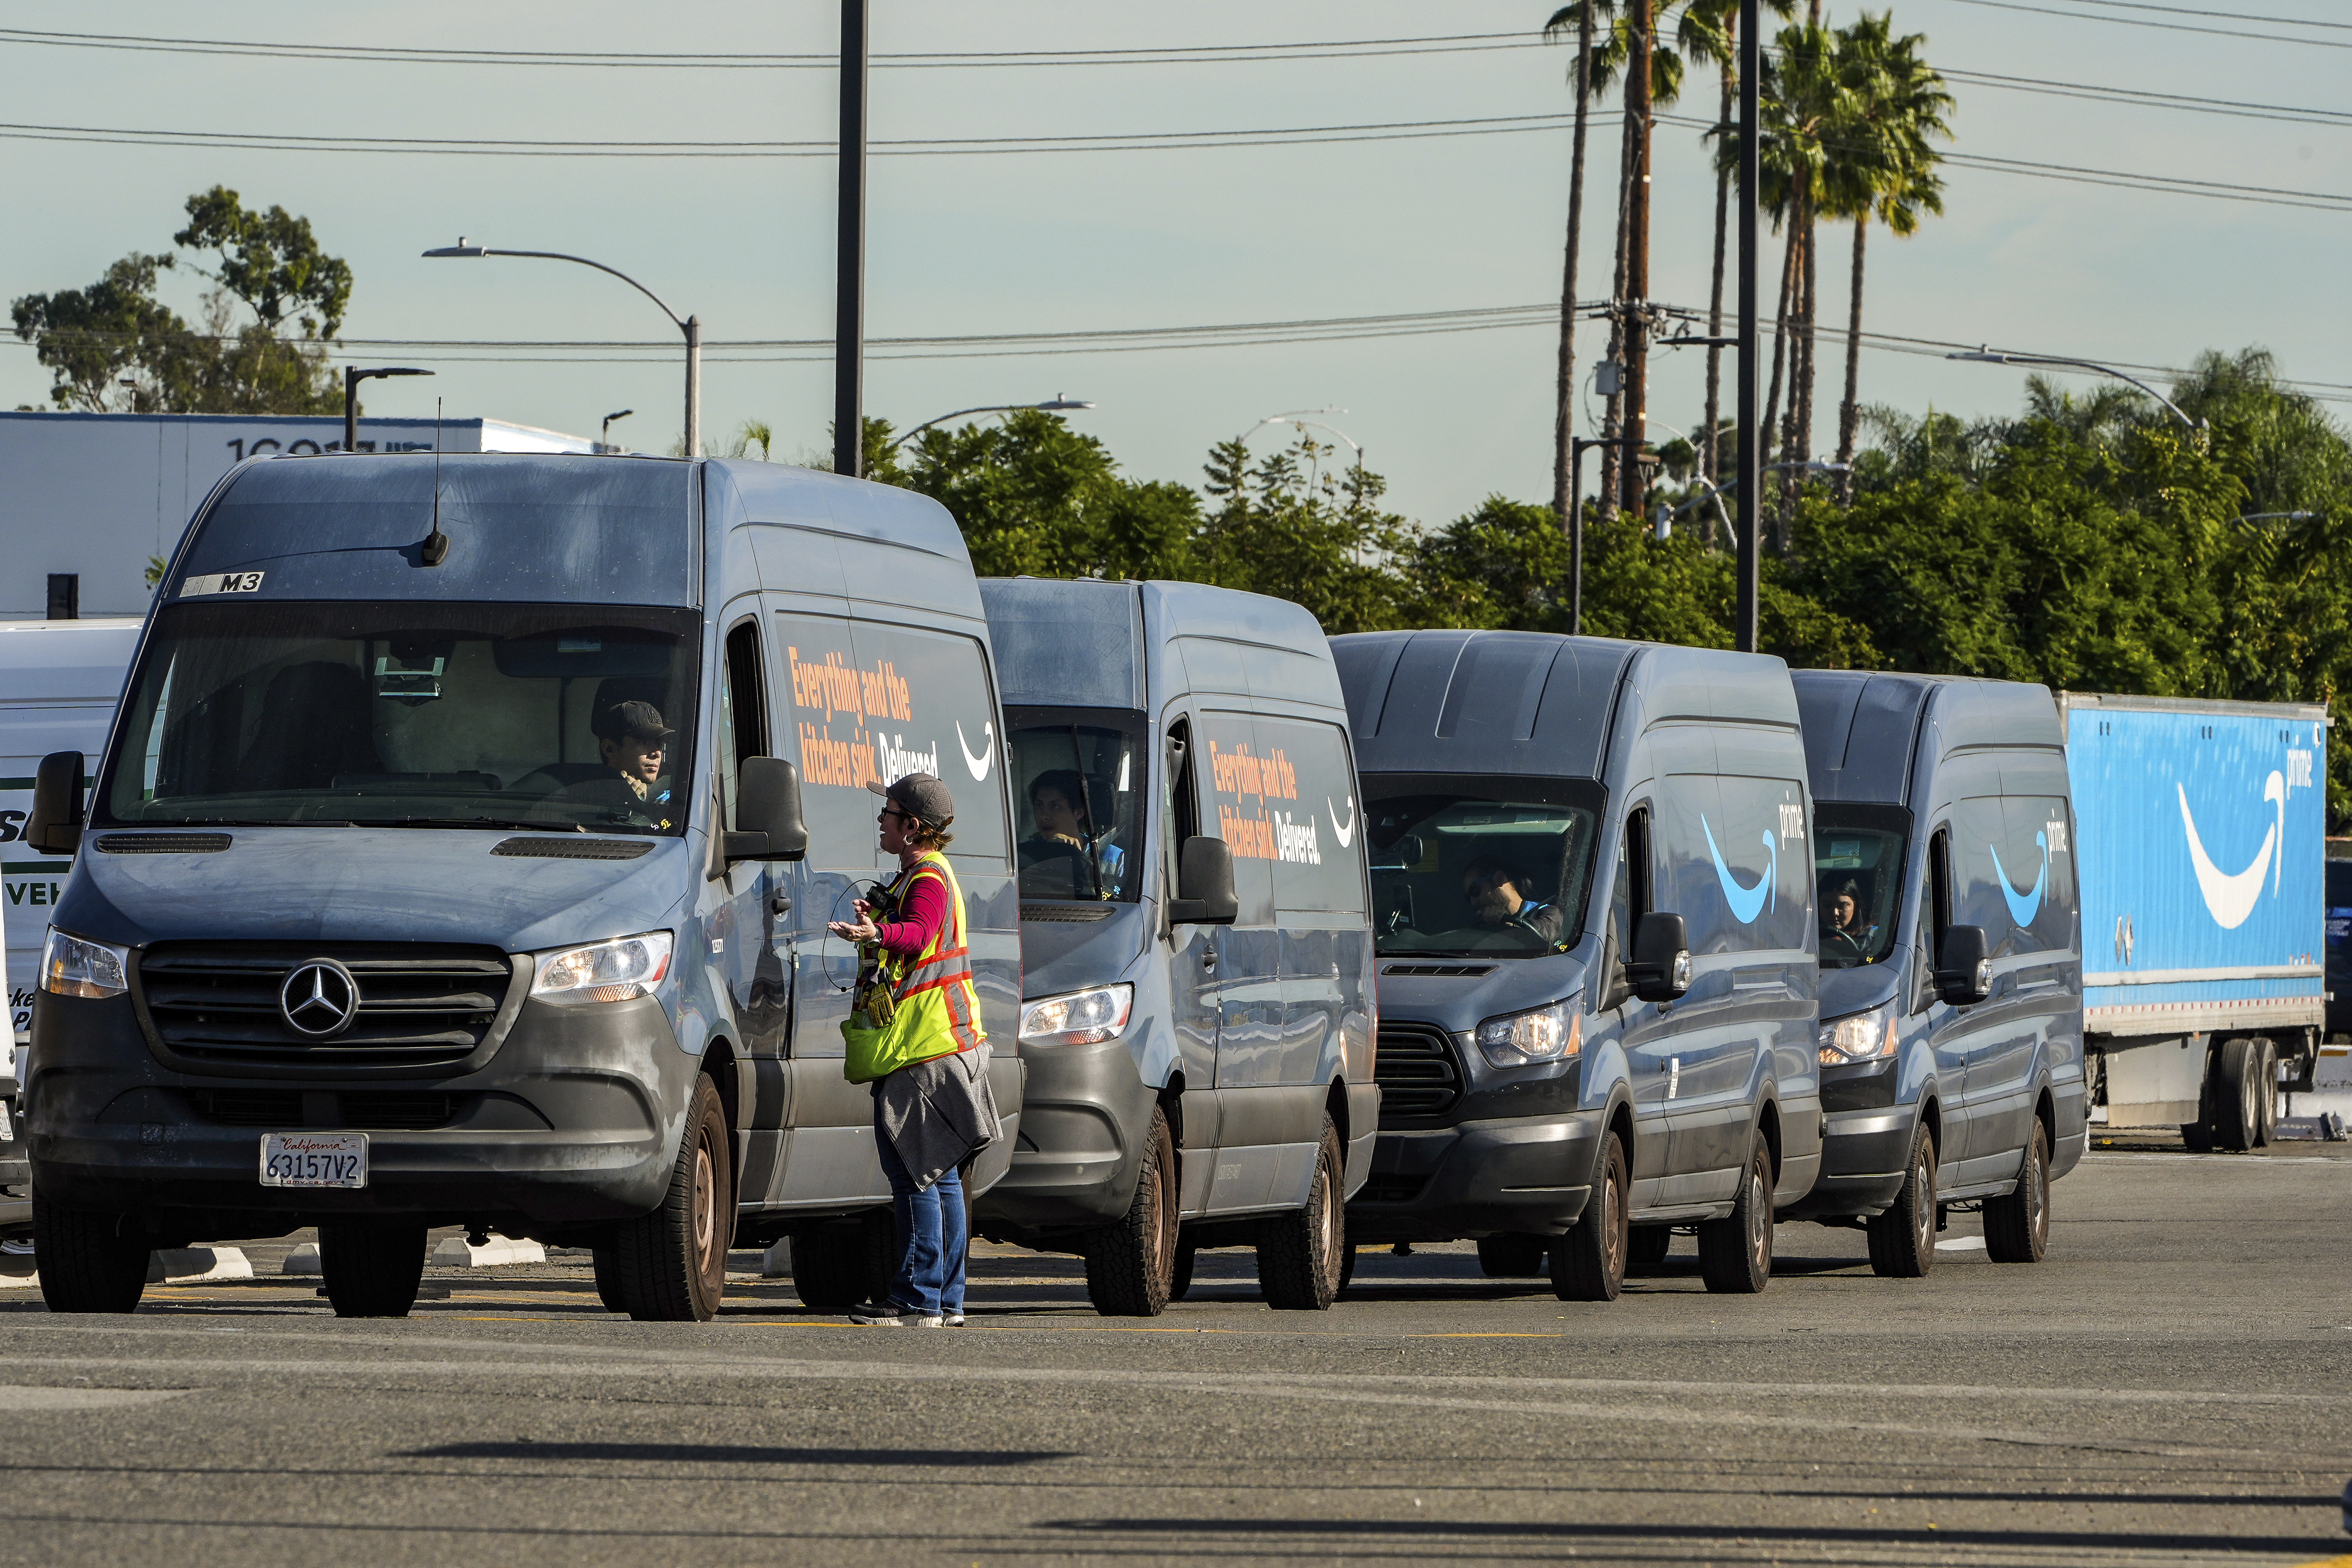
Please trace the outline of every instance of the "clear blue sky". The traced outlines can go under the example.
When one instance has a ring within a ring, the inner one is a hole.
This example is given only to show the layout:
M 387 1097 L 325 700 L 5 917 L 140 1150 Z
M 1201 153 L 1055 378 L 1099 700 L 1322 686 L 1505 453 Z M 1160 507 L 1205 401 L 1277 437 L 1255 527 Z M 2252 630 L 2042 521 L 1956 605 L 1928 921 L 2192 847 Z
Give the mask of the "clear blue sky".
M 867 330 L 877 336 L 1178 325 L 1527 304 L 1558 298 L 1569 135 L 1540 133 L 1203 151 L 874 159 Z M 424 262 L 418 250 L 456 239 L 589 253 L 641 277 L 718 339 L 818 339 L 832 331 L 834 171 L 830 159 L 546 159 L 108 146 L 8 140 L 12 216 L 0 233 L 0 285 L 8 296 L 82 285 L 126 251 L 166 249 L 185 196 L 217 181 L 306 216 L 358 277 L 346 333 L 356 338 L 654 339 L 672 331 L 641 298 L 589 270 L 526 261 Z M 2352 383 L 2352 328 L 2336 281 L 2352 216 L 1952 170 L 1946 216 L 1906 242 L 1874 235 L 1866 324 L 1882 331 L 2171 365 L 2210 347 L 2271 346 L 2295 378 Z M 1206 446 L 1276 411 L 1335 405 L 1407 515 L 1438 524 L 1492 493 L 1548 497 L 1554 333 L 1539 327 L 1355 342 L 872 363 L 867 407 L 904 426 L 961 405 L 1072 395 L 1101 405 L 1075 417 L 1137 476 L 1196 482 Z M 585 70 L 209 58 L 0 44 L 8 119 L 35 124 L 452 138 L 803 140 L 833 134 L 835 86 L 827 71 Z M 871 134 L 882 138 L 1287 127 L 1551 112 L 1566 105 L 1566 50 L 1532 48 L 1272 63 L 874 71 Z M 831 51 L 834 5 L 449 4 L 80 6 L 22 0 L 10 26 L 301 42 L 515 49 Z M 2213 21 L 2067 0 L 2021 0 L 2056 16 L 1962 0 L 1895 0 L 1895 19 L 1941 68 L 2288 105 L 2338 105 L 2352 30 L 2218 24 L 2305 39 L 2285 44 L 2094 20 Z M 1126 5 L 873 0 L 876 52 L 1264 43 L 1534 29 L 1548 2 Z M 2352 136 L 2345 129 L 2193 114 L 1960 85 L 1956 152 L 2251 185 L 2352 193 Z M 376 384 L 372 411 L 490 416 L 588 435 L 611 409 L 639 410 L 617 433 L 651 449 L 675 439 L 680 378 L 672 364 L 475 363 L 416 353 L 438 380 Z M 706 435 L 716 445 L 748 417 L 773 425 L 782 455 L 825 445 L 830 365 L 714 363 L 706 372 Z M 1705 303 L 1713 188 L 1696 131 L 1659 133 L 1654 291 L 1664 300 Z M 1867 352 L 1864 399 L 1973 414 L 2013 411 L 2023 389 L 2015 371 Z M 1687 428 L 1700 418 L 1701 355 L 1662 360 L 1652 416 Z M 1604 291 L 1615 138 L 1603 122 L 1583 292 Z M 0 353 L 0 405 L 45 402 L 47 376 L 15 342 Z M 1844 321 L 1846 237 L 1832 233 L 1823 262 L 1824 323 Z M 2339 0 L 2230 0 L 2273 16 L 2352 22 Z M 1825 348 L 1820 444 L 1832 441 L 1841 354 Z M 1681 112 L 1712 113 L 1712 74 L 1697 73 Z

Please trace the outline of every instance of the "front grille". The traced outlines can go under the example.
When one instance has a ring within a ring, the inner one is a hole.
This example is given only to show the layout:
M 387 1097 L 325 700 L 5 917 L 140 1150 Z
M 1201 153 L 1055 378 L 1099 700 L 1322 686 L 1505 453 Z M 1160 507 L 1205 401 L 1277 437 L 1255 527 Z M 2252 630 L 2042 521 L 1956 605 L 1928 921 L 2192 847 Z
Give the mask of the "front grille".
M 1381 1119 L 1438 1116 L 1451 1110 L 1460 1097 L 1464 1078 L 1453 1037 L 1431 1025 L 1382 1020 L 1378 1026 L 1374 1079 L 1381 1090 Z
M 1369 1177 L 1352 1201 L 1361 1203 L 1408 1203 L 1417 1199 L 1427 1184 L 1427 1175 L 1385 1174 L 1376 1173 Z
M 144 1021 L 161 1045 L 188 1063 L 238 1067 L 332 1068 L 429 1068 L 460 1063 L 485 1042 L 507 997 L 514 973 L 510 959 L 498 949 L 436 944 L 170 942 L 156 943 L 138 955 L 138 1000 Z M 279 1008 L 279 987 L 296 965 L 320 957 L 336 959 L 353 973 L 360 1002 L 351 1026 L 328 1040 L 307 1039 L 287 1025 Z
M 207 1121 L 221 1125 L 252 1127 L 298 1128 L 303 1125 L 303 1095 L 298 1090 L 202 1089 L 190 1092 L 190 1098 L 199 1114 Z
M 415 1131 L 444 1127 L 457 1117 L 457 1097 L 448 1093 L 346 1093 L 340 1096 L 340 1115 L 336 1125 L 357 1131 Z

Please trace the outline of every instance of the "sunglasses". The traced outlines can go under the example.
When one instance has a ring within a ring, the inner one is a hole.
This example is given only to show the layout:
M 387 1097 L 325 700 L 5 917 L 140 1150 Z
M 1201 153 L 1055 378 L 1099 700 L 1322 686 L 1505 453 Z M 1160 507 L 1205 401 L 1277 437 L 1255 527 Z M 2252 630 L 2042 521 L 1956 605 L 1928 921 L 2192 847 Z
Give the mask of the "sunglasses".
M 885 806 L 877 815 L 877 822 L 894 817 L 903 822 L 917 822 L 920 820 L 893 806 Z

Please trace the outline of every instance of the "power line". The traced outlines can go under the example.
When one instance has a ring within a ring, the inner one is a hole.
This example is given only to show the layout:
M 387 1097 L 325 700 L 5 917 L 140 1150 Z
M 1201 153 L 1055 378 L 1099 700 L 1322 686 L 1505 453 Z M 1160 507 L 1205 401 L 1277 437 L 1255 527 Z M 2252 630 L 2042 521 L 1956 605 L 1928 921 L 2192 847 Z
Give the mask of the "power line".
M 2148 0 L 2074 0 L 2077 4 L 2104 6 L 2108 8 L 2156 12 L 2220 20 L 2242 21 L 2306 27 L 2336 29 L 2352 31 L 2352 23 L 2244 14 L 2148 3 Z
M 545 68 L 739 69 L 834 69 L 839 61 L 836 53 L 694 53 L 509 50 L 329 44 L 307 44 L 0 28 L 0 42 L 90 49 L 398 64 L 465 65 Z M 1514 32 L 1291 43 L 1055 50 L 876 53 L 869 62 L 877 68 L 935 68 L 1223 63 L 1363 58 L 1549 47 L 1540 36 Z
M 2119 105 L 2165 109 L 2287 123 L 2352 126 L 2352 110 L 2335 110 L 2214 99 L 2133 89 L 2013 77 L 1943 68 L 1938 72 L 1948 80 L 1977 86 Z
M 2309 47 L 2352 48 L 2352 41 L 2252 33 L 2232 28 L 2214 27 L 2063 10 L 2049 6 L 2021 4 L 2015 0 L 1951 0 L 1954 3 L 2074 19 L 2191 33 L 2252 41 L 2273 41 Z M 2315 26 L 2308 23 L 2294 23 L 2298 26 Z M 2202 13 L 2210 16 L 2222 14 Z

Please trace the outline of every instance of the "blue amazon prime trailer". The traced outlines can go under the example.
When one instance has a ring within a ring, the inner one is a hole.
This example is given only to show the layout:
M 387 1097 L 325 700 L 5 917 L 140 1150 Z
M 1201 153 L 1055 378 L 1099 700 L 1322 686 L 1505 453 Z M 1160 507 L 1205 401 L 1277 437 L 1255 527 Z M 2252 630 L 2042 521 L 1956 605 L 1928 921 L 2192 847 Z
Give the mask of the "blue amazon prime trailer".
M 2064 693 L 2058 696 L 2078 830 L 2086 1045 L 2095 1088 L 2093 1119 L 2115 1127 L 2179 1124 L 2191 1147 L 2253 1148 L 2272 1137 L 2279 1087 L 2308 1089 L 2325 1012 L 2325 704 L 2273 704 Z

